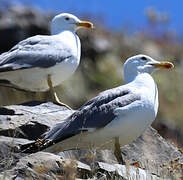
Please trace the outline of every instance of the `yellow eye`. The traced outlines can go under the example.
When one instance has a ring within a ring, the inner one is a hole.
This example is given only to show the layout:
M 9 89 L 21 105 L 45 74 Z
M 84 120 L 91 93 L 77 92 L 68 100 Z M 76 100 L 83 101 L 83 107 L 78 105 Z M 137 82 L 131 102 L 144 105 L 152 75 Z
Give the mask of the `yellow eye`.
M 65 18 L 66 22 L 67 21 L 71 19 L 68 17 Z
M 141 60 L 147 61 L 146 60 L 148 59 L 144 56 L 140 58 L 142 59 Z

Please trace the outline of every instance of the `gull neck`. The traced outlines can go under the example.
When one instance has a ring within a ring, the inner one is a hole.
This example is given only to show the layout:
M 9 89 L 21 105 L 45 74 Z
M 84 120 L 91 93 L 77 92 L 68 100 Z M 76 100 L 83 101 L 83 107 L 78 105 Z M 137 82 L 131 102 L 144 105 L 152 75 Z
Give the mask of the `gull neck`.
M 61 34 L 65 32 L 69 32 L 75 34 L 76 34 L 74 30 L 70 29 L 62 29 L 61 31 L 57 29 L 52 28 L 51 31 L 51 35 L 57 35 Z
M 128 76 L 128 78 L 125 78 L 125 82 L 126 84 L 129 83 L 134 83 L 140 86 L 150 86 L 155 83 L 153 77 L 152 78 L 151 74 L 147 73 L 141 73 L 137 74 L 138 75 L 131 77 L 133 76 Z

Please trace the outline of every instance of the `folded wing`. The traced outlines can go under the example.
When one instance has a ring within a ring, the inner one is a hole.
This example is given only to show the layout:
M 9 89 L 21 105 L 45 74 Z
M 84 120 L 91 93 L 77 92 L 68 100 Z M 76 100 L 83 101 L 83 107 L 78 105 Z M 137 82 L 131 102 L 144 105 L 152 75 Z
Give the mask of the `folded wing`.
M 45 36 L 37 35 L 24 40 L 20 42 L 10 50 L 7 52 L 0 55 L 0 73 L 3 72 L 11 71 L 36 67 L 44 68 L 48 68 L 67 59 L 68 58 L 72 57 L 71 53 L 69 48 L 68 48 L 59 40 L 53 36 Z
M 55 125 L 50 131 L 45 134 L 42 140 L 43 141 L 39 147 L 39 150 L 45 149 L 53 144 L 57 143 L 66 139 L 84 132 L 95 132 L 95 130 L 105 127 L 108 124 L 113 120 L 114 120 L 116 116 L 114 112 L 115 109 L 119 107 L 124 107 L 136 101 L 140 100 L 140 96 L 131 92 L 129 89 L 123 88 L 123 86 L 109 90 L 105 91 L 89 101 L 85 104 L 77 111 L 64 121 Z M 29 153 L 30 152 L 34 152 L 38 150 L 38 147 L 36 150 L 35 144 L 31 147 L 27 148 Z

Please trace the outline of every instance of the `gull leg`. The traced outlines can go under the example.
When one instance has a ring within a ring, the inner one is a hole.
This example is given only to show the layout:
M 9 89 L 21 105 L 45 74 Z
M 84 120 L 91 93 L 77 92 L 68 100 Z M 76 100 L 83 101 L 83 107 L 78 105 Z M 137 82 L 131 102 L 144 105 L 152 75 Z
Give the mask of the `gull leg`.
M 36 92 L 36 99 L 41 102 L 43 98 L 41 96 L 40 92 Z
M 114 150 L 114 154 L 116 158 L 119 163 L 124 165 L 125 163 L 124 159 L 123 161 L 122 153 L 120 148 L 119 137 L 115 137 Z
M 56 93 L 52 84 L 51 77 L 50 73 L 48 76 L 47 82 L 50 89 L 51 94 L 53 99 L 53 102 L 59 105 L 67 107 L 69 109 L 73 109 L 71 108 L 67 105 L 61 102 L 60 102 L 59 98 L 58 98 Z

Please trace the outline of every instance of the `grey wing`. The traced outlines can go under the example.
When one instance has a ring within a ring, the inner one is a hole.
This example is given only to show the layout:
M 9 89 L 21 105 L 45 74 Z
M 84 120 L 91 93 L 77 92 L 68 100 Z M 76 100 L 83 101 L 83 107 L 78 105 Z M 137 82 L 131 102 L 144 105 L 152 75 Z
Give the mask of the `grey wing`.
M 72 57 L 70 49 L 64 46 L 61 41 L 52 36 L 43 36 L 37 35 L 39 36 L 34 36 L 24 40 L 20 42 L 9 51 L 0 55 L 0 72 L 12 71 L 14 70 L 30 68 L 37 67 L 43 68 L 47 68 L 52 66 L 63 61 L 68 58 Z
M 96 130 L 106 126 L 108 124 L 117 116 L 114 114 L 114 110 L 119 107 L 123 107 L 135 102 L 136 101 L 140 100 L 140 96 L 131 92 L 130 90 L 122 86 L 120 87 L 105 91 L 89 101 L 69 117 L 60 123 L 56 124 L 52 129 L 45 134 L 41 140 L 41 145 L 37 146 L 36 143 L 32 143 L 25 146 L 22 146 L 21 149 L 24 152 L 36 152 L 40 150 L 42 150 L 56 143 L 81 133 L 84 132 L 89 132 L 92 130 L 90 129 Z M 40 142 L 40 140 L 37 141 Z
M 45 138 L 50 140 L 55 143 L 59 141 L 61 141 L 72 136 L 79 134 L 79 133 L 88 131 L 89 132 L 92 130 L 96 130 L 105 126 L 111 122 L 116 116 L 114 113 L 114 110 L 119 107 L 123 107 L 135 102 L 136 101 L 140 100 L 140 96 L 131 92 L 129 89 L 124 89 L 122 86 L 120 87 L 109 90 L 106 91 L 101 94 L 88 102 L 84 105 L 76 112 L 72 115 L 63 123 L 58 124 L 45 135 Z

